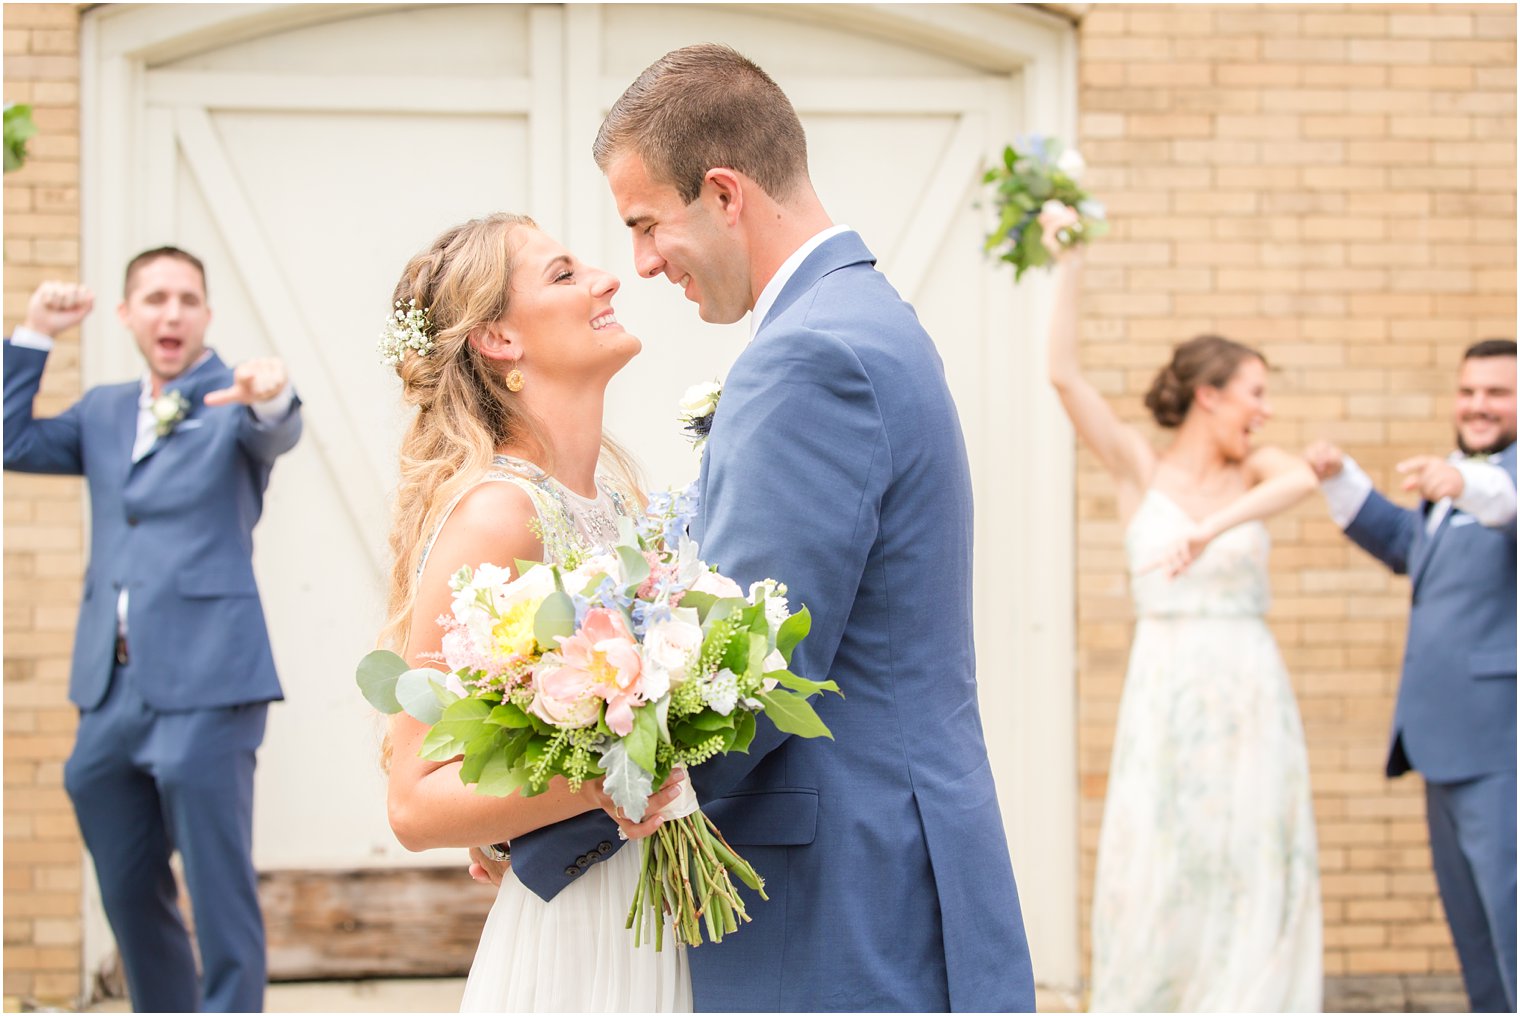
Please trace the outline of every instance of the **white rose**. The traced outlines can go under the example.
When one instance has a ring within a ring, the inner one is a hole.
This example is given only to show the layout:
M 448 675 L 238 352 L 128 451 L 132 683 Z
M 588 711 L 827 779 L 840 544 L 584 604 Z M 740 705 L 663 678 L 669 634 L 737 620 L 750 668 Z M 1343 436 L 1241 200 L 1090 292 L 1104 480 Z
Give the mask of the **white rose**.
M 651 672 L 661 674 L 672 684 L 678 684 L 685 680 L 687 670 L 702 645 L 703 635 L 701 627 L 696 621 L 696 611 L 686 608 L 679 608 L 673 611 L 670 619 L 657 622 L 646 631 L 643 648 Z M 660 697 L 648 693 L 646 673 L 646 698 Z
M 1057 168 L 1067 175 L 1074 182 L 1078 182 L 1085 169 L 1085 161 L 1075 149 L 1067 148 L 1057 160 Z
M 714 410 L 722 387 L 716 382 L 705 382 L 689 386 L 681 398 L 679 407 L 684 414 L 691 417 L 700 417 Z

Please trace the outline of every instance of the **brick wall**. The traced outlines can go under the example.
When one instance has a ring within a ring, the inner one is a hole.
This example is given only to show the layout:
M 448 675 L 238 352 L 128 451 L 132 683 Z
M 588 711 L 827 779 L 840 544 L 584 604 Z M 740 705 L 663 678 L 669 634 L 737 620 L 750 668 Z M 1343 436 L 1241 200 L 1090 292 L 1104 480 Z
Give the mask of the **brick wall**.
M 1515 310 L 1514 7 L 1191 7 L 1094 5 L 1080 24 L 1080 144 L 1090 164 L 1090 187 L 1108 200 L 1117 228 L 1091 255 L 1083 343 L 1088 370 L 1130 420 L 1142 421 L 1140 394 L 1174 342 L 1208 328 L 1261 346 L 1277 367 L 1268 440 L 1294 449 L 1320 435 L 1342 442 L 1388 490 L 1392 464 L 1408 454 L 1448 447 L 1450 391 L 1460 350 L 1476 336 L 1513 334 Z M 1417 777 L 1390 783 L 1379 775 L 1403 638 L 1408 587 L 1345 543 L 1315 502 L 1273 522 L 1273 623 L 1295 683 L 1308 735 L 1321 843 L 1328 974 L 1439 973 L 1456 969 L 1430 873 Z M 58 1001 L 79 990 L 80 844 L 60 779 L 75 721 L 65 696 L 71 632 L 83 570 L 82 489 L 77 479 L 4 475 L 4 872 L 4 996 Z M 39 128 L 27 167 L 4 178 L 5 324 L 20 321 L 28 294 L 42 278 L 78 275 L 78 16 L 73 5 L 5 4 L 4 100 L 33 103 Z M 1111 487 L 1090 456 L 1081 453 L 1078 480 L 1078 573 L 1084 930 L 1108 756 L 1132 624 Z M 49 366 L 39 410 L 54 414 L 80 394 L 78 336 L 65 334 Z
M 1091 168 L 1086 183 L 1107 202 L 1116 228 L 1089 256 L 1082 353 L 1091 374 L 1128 420 L 1147 424 L 1140 398 L 1174 343 L 1208 329 L 1261 347 L 1275 367 L 1270 396 L 1277 414 L 1262 439 L 1295 450 L 1319 436 L 1343 443 L 1385 491 L 1395 491 L 1392 465 L 1410 454 L 1449 450 L 1451 395 L 1461 351 L 1477 338 L 1515 334 L 1515 10 L 1513 6 L 1204 6 L 1095 4 L 1080 22 L 1080 146 Z M 1345 541 L 1316 498 L 1272 523 L 1272 624 L 1292 676 L 1308 738 L 1320 845 L 1327 975 L 1443 973 L 1457 969 L 1430 868 L 1419 778 L 1386 781 L 1381 775 L 1408 608 L 1408 586 Z M 1084 943 L 1109 754 L 1132 626 L 1112 486 L 1090 453 L 1078 457 L 1078 642 Z
M 78 994 L 80 979 L 81 846 L 72 811 L 62 787 L 62 766 L 72 744 L 76 712 L 66 699 L 71 642 L 83 571 L 83 491 L 79 479 L 4 474 L 4 992 L 8 1005 L 19 996 L 62 1001 Z M 3 9 L 5 102 L 32 103 L 39 134 L 29 142 L 26 166 L 4 177 L 4 317 L 7 330 L 23 318 L 28 297 L 40 280 L 79 277 L 79 63 L 77 6 L 70 4 L 5 4 Z M 38 409 L 47 416 L 62 411 L 81 394 L 77 331 L 62 336 L 46 372 Z

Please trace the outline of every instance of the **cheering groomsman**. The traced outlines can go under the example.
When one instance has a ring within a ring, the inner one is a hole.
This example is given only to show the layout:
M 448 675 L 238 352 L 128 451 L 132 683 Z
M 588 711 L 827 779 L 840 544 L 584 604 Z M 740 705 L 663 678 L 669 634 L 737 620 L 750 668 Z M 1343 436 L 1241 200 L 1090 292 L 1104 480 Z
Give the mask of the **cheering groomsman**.
M 1419 508 L 1399 508 L 1374 489 L 1367 475 L 1336 447 L 1320 441 L 1305 453 L 1319 477 L 1333 518 L 1355 542 L 1396 572 L 1411 577 L 1412 605 L 1386 772 L 1391 778 L 1418 769 L 1426 781 L 1427 818 L 1436 875 L 1473 1011 L 1516 1011 L 1516 342 L 1490 339 L 1468 348 L 1461 367 L 1454 418 L 1459 451 L 1445 457 L 1419 456 L 1399 464 L 1404 490 L 1420 492 Z
M 202 263 L 181 249 L 166 247 L 144 252 L 128 265 L 118 319 L 133 336 L 148 368 L 140 381 L 96 387 L 58 417 L 35 419 L 32 408 L 54 337 L 84 320 L 95 302 L 89 290 L 74 283 L 44 282 L 31 298 L 24 323 L 4 344 L 4 468 L 25 472 L 84 476 L 90 492 L 91 548 L 72 657 L 69 695 L 81 720 L 63 778 L 99 878 L 102 901 L 118 944 L 134 1010 L 260 1012 L 266 975 L 265 939 L 251 855 L 254 755 L 263 738 L 267 703 L 282 698 L 252 567 L 252 535 L 275 458 L 294 447 L 303 428 L 298 404 L 279 359 L 252 360 L 231 369 L 204 343 L 210 316 Z M 191 898 L 203 975 L 199 978 L 169 861 L 179 850 Z

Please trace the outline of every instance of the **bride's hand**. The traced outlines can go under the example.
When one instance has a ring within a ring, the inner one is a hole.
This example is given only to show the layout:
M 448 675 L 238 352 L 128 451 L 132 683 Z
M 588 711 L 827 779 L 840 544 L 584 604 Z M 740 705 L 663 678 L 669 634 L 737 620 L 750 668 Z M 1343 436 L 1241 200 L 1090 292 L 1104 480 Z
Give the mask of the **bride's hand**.
M 1042 231 L 1042 243 L 1054 264 L 1061 264 L 1067 262 L 1080 263 L 1082 257 L 1080 247 L 1063 244 L 1059 236 L 1060 231 L 1070 228 L 1080 221 L 1080 215 L 1074 208 L 1057 201 L 1048 201 L 1036 219 Z
M 647 800 L 644 819 L 636 823 L 629 820 L 604 789 L 602 779 L 590 781 L 583 784 L 581 793 L 589 797 L 609 815 L 618 824 L 620 832 L 626 839 L 633 840 L 647 837 L 656 831 L 664 821 L 661 810 L 674 801 L 681 794 L 683 780 L 687 777 L 684 770 L 678 768 L 673 770 L 661 788 L 652 793 Z
M 1173 542 L 1161 553 L 1138 569 L 1139 573 L 1143 574 L 1158 568 L 1164 568 L 1168 578 L 1174 578 L 1186 571 L 1214 537 L 1205 526 L 1198 524 L 1189 533 Z
M 510 861 L 498 861 L 486 856 L 480 847 L 472 847 L 468 850 L 471 861 L 469 868 L 469 875 L 476 881 L 500 887 L 503 878 L 510 865 Z

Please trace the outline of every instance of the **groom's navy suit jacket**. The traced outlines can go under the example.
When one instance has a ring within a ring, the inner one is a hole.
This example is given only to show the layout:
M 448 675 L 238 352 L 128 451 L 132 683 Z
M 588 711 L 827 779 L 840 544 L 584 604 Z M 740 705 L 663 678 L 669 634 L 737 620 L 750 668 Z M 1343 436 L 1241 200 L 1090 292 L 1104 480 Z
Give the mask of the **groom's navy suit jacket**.
M 1455 508 L 1447 513 L 1433 535 L 1426 532 L 1427 501 L 1417 509 L 1400 508 L 1373 490 L 1345 533 L 1395 572 L 1411 576 L 1412 605 L 1387 767 L 1388 776 L 1397 776 L 1413 767 L 1431 782 L 1450 783 L 1494 773 L 1516 771 L 1516 523 L 1489 529 Z M 1516 474 L 1516 448 L 1513 443 L 1496 458 L 1513 480 Z
M 743 585 L 772 576 L 788 585 L 790 602 L 810 609 L 813 629 L 793 656 L 791 670 L 810 678 L 836 680 L 846 696 L 814 699 L 835 740 L 786 737 L 764 721 L 749 753 L 721 757 L 693 770 L 693 783 L 708 815 L 766 879 L 768 902 L 747 893 L 753 924 L 689 952 L 696 1005 L 701 1010 L 1034 1010 L 1033 980 L 1021 913 L 978 710 L 972 624 L 972 489 L 962 433 L 938 353 L 910 307 L 879 272 L 857 233 L 827 240 L 803 262 L 727 377 L 703 461 L 698 539 L 705 558 Z M 513 840 L 513 870 L 546 900 L 570 883 L 611 836 L 611 821 L 598 812 Z M 992 679 L 1013 679 L 1001 665 Z
M 216 355 L 164 386 L 187 396 L 189 415 L 133 463 L 140 385 L 137 381 L 93 388 L 59 417 L 34 419 L 32 409 L 48 353 L 4 342 L 4 469 L 85 476 L 90 493 L 91 545 L 75 639 L 68 697 L 83 710 L 98 706 L 109 688 L 114 662 L 119 592 L 128 588 L 128 647 L 142 697 L 159 711 L 199 710 L 282 698 L 251 562 L 253 528 L 262 513 L 263 496 L 275 459 L 297 443 L 302 426 L 298 402 L 282 420 L 263 424 L 246 406 L 207 407 L 201 401 L 206 393 L 231 385 L 233 373 Z

